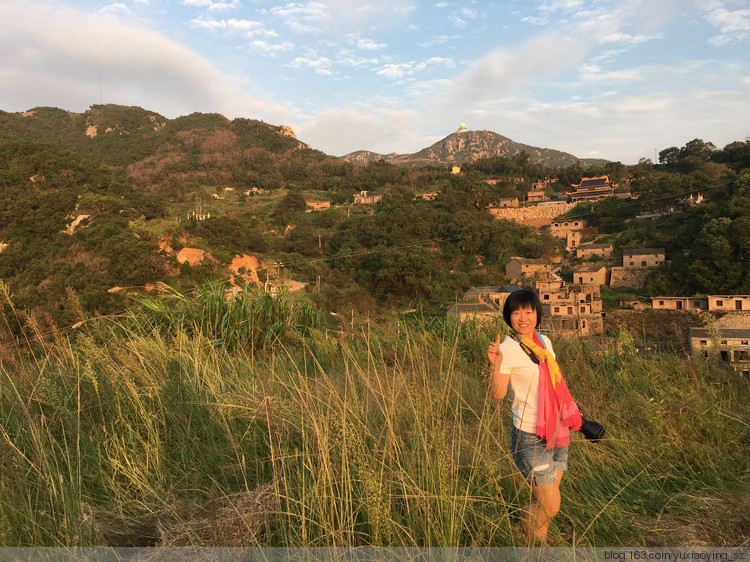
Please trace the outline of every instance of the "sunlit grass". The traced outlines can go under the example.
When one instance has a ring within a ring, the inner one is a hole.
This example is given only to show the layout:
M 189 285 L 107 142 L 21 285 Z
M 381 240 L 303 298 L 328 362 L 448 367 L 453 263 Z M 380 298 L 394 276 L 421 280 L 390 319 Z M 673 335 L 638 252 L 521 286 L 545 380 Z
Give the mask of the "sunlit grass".
M 530 493 L 518 476 L 509 453 L 509 403 L 496 404 L 486 396 L 484 349 L 499 327 L 402 320 L 362 325 L 359 331 L 347 334 L 324 327 L 321 317 L 284 296 L 245 295 L 234 301 L 225 299 L 222 287 L 203 287 L 189 295 L 173 293 L 165 299 L 143 300 L 128 318 L 98 325 L 88 333 L 3 346 L 0 367 L 0 459 L 0 542 L 6 546 L 170 545 L 435 546 L 518 546 L 521 511 Z M 749 382 L 718 366 L 696 365 L 671 355 L 642 358 L 631 350 L 601 352 L 553 335 L 567 381 L 587 414 L 608 426 L 605 442 L 594 444 L 573 435 L 570 468 L 563 481 L 563 506 L 549 533 L 552 545 L 742 545 L 747 539 Z

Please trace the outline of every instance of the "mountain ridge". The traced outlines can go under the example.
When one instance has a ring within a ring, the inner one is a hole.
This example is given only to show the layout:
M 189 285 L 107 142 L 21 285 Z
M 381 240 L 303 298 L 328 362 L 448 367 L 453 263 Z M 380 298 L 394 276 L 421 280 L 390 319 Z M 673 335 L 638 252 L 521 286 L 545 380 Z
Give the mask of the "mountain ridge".
M 363 164 L 380 160 L 400 166 L 439 165 L 459 165 L 481 159 L 498 157 L 511 158 L 517 157 L 525 152 L 530 161 L 550 167 L 560 167 L 580 164 L 584 167 L 607 161 L 598 159 L 582 159 L 568 153 L 554 149 L 537 147 L 516 142 L 509 138 L 489 130 L 468 130 L 462 125 L 458 130 L 433 144 L 414 153 L 406 154 L 382 154 L 366 150 L 358 150 L 340 157 L 348 162 Z

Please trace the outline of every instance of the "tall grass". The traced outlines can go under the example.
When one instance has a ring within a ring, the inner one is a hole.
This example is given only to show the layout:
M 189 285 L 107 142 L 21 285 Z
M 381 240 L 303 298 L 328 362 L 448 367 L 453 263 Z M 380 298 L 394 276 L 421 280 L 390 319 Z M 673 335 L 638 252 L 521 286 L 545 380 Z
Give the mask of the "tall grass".
M 345 334 L 323 328 L 321 317 L 284 296 L 248 295 L 231 304 L 219 288 L 205 288 L 189 296 L 173 293 L 167 301 L 145 301 L 125 319 L 103 323 L 75 336 L 38 337 L 33 348 L 4 344 L 0 369 L 0 544 L 7 546 L 111 545 L 502 546 L 519 544 L 520 510 L 528 503 L 529 490 L 517 475 L 509 453 L 509 405 L 487 399 L 484 350 L 502 327 L 401 320 L 362 325 L 358 332 Z M 747 545 L 748 528 L 748 426 L 749 382 L 716 366 L 694 364 L 670 355 L 641 358 L 626 346 L 620 353 L 593 351 L 578 341 L 552 336 L 569 385 L 589 416 L 605 423 L 609 434 L 599 445 L 572 437 L 570 469 L 563 480 L 563 507 L 550 532 L 552 545 Z

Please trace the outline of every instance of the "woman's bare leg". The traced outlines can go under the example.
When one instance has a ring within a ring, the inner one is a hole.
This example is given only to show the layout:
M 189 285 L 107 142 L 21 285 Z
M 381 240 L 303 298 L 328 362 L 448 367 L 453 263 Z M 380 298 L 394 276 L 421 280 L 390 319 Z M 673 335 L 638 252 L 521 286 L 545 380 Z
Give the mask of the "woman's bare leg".
M 541 546 L 545 543 L 550 520 L 559 512 L 561 499 L 560 494 L 560 483 L 563 475 L 563 471 L 556 471 L 556 481 L 548 485 L 532 485 L 531 503 L 524 514 L 524 525 L 529 546 L 533 545 Z

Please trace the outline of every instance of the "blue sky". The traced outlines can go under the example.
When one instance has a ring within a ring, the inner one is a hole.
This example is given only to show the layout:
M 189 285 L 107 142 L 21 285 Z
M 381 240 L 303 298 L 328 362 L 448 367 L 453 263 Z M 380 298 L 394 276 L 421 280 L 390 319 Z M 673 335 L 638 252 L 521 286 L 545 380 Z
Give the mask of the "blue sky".
M 194 112 L 217 112 L 230 118 L 245 117 L 292 127 L 301 141 L 334 156 L 362 149 L 385 153 L 416 152 L 455 131 L 464 122 L 469 129 L 494 131 L 522 143 L 632 164 L 670 146 L 680 146 L 697 137 L 720 147 L 750 137 L 750 0 L 507 0 L 472 2 L 397 0 L 327 0 L 288 2 L 256 0 L 36 0 L 0 0 L 3 31 L 0 35 L 0 110 L 21 112 L 36 106 L 54 106 L 79 113 L 100 102 L 140 106 L 172 118 Z

